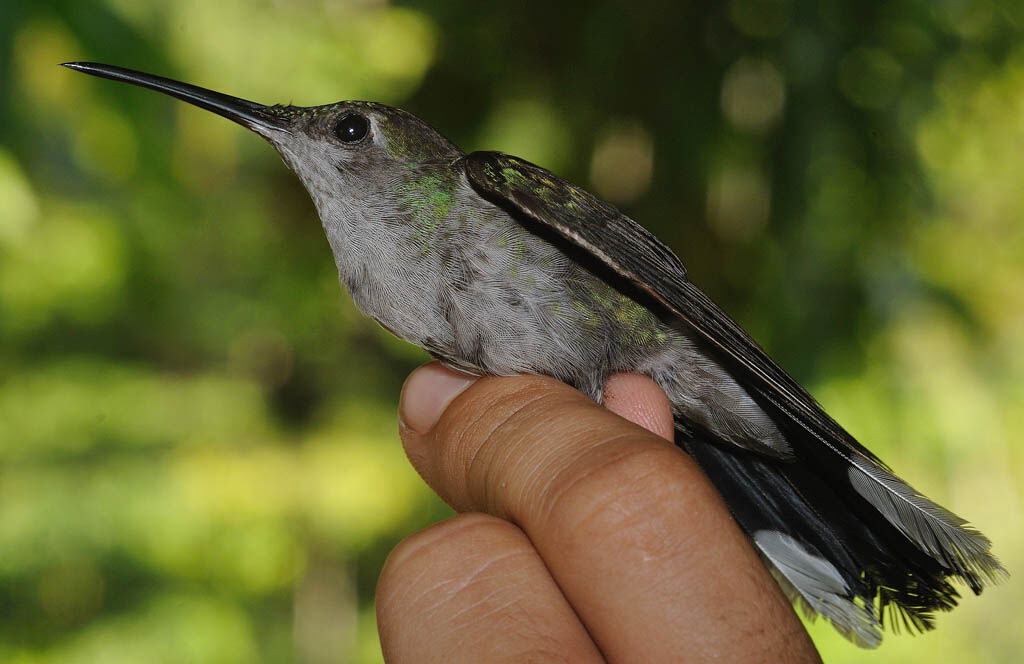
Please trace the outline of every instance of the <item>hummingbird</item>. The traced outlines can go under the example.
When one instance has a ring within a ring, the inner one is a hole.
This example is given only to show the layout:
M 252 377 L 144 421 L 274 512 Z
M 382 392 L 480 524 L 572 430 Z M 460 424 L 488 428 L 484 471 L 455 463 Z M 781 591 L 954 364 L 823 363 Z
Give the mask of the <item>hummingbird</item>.
M 651 377 L 669 396 L 675 420 L 675 443 L 699 463 L 785 593 L 810 616 L 821 615 L 850 640 L 863 647 L 877 647 L 885 620 L 919 632 L 934 628 L 934 612 L 952 609 L 960 598 L 954 580 L 976 593 L 1006 575 L 987 538 L 964 520 L 922 495 L 838 424 L 745 331 L 688 279 L 686 268 L 676 254 L 641 225 L 578 186 L 526 160 L 491 150 L 465 153 L 422 120 L 405 111 L 375 102 L 345 101 L 320 106 L 264 105 L 158 76 L 104 64 L 74 61 L 63 65 L 74 70 L 159 91 L 237 122 L 266 139 L 301 180 L 317 209 L 342 282 L 360 310 L 396 336 L 422 348 L 448 367 L 475 375 L 546 374 L 571 385 L 600 403 L 605 380 L 614 372 L 637 372 Z

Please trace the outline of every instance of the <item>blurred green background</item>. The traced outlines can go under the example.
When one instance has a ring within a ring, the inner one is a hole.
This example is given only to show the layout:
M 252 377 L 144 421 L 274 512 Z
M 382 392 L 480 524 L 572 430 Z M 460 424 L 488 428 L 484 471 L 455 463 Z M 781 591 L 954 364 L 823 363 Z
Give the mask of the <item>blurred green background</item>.
M 1024 419 L 1024 3 L 959 0 L 742 0 L 665 3 L 563 2 L 490 3 L 285 0 L 259 2 L 190 0 L 6 1 L 0 3 L 0 662 L 379 662 L 372 593 L 384 556 L 402 537 L 449 514 L 409 468 L 398 445 L 394 412 L 403 377 L 427 357 L 363 319 L 342 292 L 314 210 L 302 187 L 263 141 L 221 118 L 153 93 L 76 74 L 55 65 L 67 60 L 96 60 L 160 73 L 258 101 L 318 104 L 347 98 L 380 100 L 416 112 L 466 149 L 501 149 L 536 161 L 613 201 L 676 248 L 696 281 L 740 321 L 851 430 L 916 486 L 979 525 L 1011 572 L 1024 573 L 1023 460 L 1018 442 Z M 820 623 L 810 628 L 828 662 L 1020 662 L 1022 585 L 1013 579 L 939 619 L 939 630 L 921 637 L 889 636 L 878 654 L 859 652 Z

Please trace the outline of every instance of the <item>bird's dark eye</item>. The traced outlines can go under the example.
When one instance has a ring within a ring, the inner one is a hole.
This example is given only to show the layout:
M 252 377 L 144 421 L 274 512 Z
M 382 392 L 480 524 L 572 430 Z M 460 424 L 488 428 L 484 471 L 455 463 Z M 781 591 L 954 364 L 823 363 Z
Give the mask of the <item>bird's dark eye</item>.
M 347 143 L 353 143 L 359 141 L 365 137 L 369 130 L 369 122 L 366 117 L 357 113 L 351 113 L 345 115 L 338 120 L 334 128 L 334 132 L 338 139 Z

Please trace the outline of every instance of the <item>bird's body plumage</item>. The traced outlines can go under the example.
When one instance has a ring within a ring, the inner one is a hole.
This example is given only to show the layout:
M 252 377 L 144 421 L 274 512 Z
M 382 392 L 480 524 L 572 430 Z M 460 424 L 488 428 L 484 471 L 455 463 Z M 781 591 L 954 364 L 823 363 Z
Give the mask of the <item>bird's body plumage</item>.
M 789 448 L 773 423 L 721 366 L 701 351 L 686 326 L 656 313 L 608 282 L 615 274 L 541 227 L 530 228 L 501 205 L 480 198 L 465 167 L 471 159 L 438 135 L 432 143 L 411 147 L 408 141 L 340 170 L 322 167 L 331 156 L 316 153 L 317 144 L 281 149 L 286 161 L 302 177 L 317 207 L 342 280 L 359 308 L 401 339 L 422 347 L 451 367 L 477 374 L 543 373 L 558 378 L 599 400 L 606 376 L 619 370 L 650 374 L 667 392 L 677 415 L 706 427 L 724 441 L 781 454 Z M 364 103 L 357 106 L 381 113 L 380 127 L 419 120 L 386 106 Z M 337 198 L 338 188 L 359 191 L 352 198 Z M 551 182 L 565 182 L 550 173 Z
M 903 482 L 840 426 L 737 325 L 689 281 L 681 261 L 646 230 L 608 204 L 542 168 L 511 156 L 488 152 L 465 154 L 414 115 L 379 104 L 352 101 L 314 108 L 264 107 L 171 81 L 103 65 L 77 63 L 76 69 L 161 90 L 236 120 L 266 137 L 303 181 L 317 207 L 343 283 L 360 309 L 399 337 L 421 347 L 451 367 L 477 374 L 540 373 L 558 378 L 600 401 L 605 380 L 612 372 L 633 371 L 651 376 L 668 394 L 676 421 L 676 443 L 697 459 L 782 586 L 796 603 L 829 619 L 842 633 L 863 646 L 878 645 L 882 618 L 887 612 L 914 629 L 931 628 L 933 611 L 951 609 L 959 596 L 949 580 L 963 581 L 975 592 L 1004 574 L 983 535 Z
M 959 577 L 975 589 L 1000 572 L 985 538 L 893 476 L 876 458 L 843 430 L 737 326 L 698 290 L 692 311 L 706 327 L 729 326 L 731 345 L 722 349 L 674 309 L 672 288 L 636 282 L 633 273 L 617 264 L 617 251 L 637 251 L 664 273 L 660 283 L 683 286 L 686 297 L 695 294 L 678 259 L 634 222 L 566 181 L 522 160 L 496 153 L 462 154 L 453 148 L 419 163 L 400 155 L 394 177 L 378 177 L 394 165 L 374 164 L 368 182 L 320 178 L 324 170 L 298 172 L 313 193 L 342 280 L 359 308 L 399 337 L 421 347 L 451 367 L 475 374 L 539 373 L 554 376 L 600 401 L 604 382 L 613 372 L 632 371 L 650 376 L 667 392 L 677 421 L 677 443 L 701 463 L 779 581 L 797 603 L 824 616 L 857 644 L 872 646 L 880 642 L 881 609 L 894 608 L 901 622 L 918 629 L 930 627 L 933 610 L 952 608 L 958 595 L 946 577 Z M 560 230 L 543 215 L 562 198 L 570 202 L 568 230 Z M 357 188 L 374 201 L 345 206 L 334 204 L 337 188 Z M 538 209 L 524 209 L 499 186 L 511 180 L 526 200 L 549 199 Z M 596 218 L 613 216 L 615 229 L 602 237 Z M 594 225 L 592 237 L 573 237 L 576 227 Z M 765 380 L 741 362 L 764 363 Z

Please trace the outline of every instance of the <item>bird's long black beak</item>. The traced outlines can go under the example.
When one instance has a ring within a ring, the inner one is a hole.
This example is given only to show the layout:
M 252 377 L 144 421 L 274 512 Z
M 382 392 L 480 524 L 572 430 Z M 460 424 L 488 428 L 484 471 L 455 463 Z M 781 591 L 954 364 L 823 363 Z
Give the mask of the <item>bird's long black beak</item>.
M 95 76 L 128 83 L 167 94 L 227 118 L 260 133 L 260 129 L 287 131 L 285 120 L 272 114 L 267 106 L 177 81 L 120 67 L 90 62 L 68 62 L 63 66 Z

